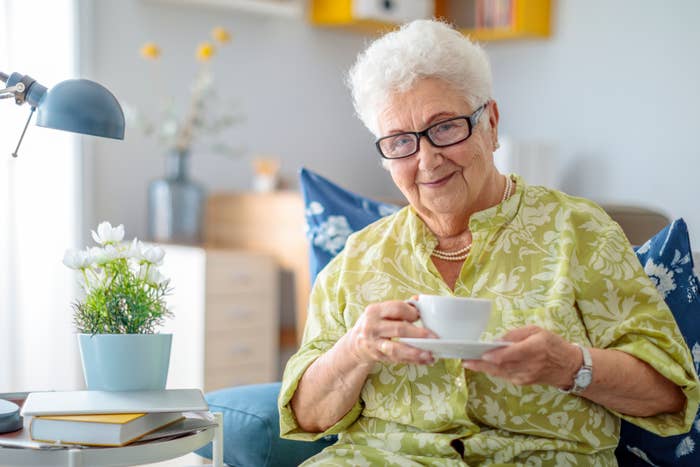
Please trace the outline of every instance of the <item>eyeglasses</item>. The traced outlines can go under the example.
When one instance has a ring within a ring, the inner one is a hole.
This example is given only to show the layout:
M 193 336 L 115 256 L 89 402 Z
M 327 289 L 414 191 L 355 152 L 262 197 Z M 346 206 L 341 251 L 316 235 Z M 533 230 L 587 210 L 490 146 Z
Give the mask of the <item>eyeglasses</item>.
M 420 138 L 425 135 L 434 147 L 445 147 L 457 144 L 469 138 L 481 115 L 488 104 L 487 102 L 474 111 L 471 115 L 454 117 L 434 124 L 419 132 L 405 132 L 387 136 L 378 139 L 375 144 L 382 157 L 388 159 L 399 159 L 411 156 L 420 151 Z

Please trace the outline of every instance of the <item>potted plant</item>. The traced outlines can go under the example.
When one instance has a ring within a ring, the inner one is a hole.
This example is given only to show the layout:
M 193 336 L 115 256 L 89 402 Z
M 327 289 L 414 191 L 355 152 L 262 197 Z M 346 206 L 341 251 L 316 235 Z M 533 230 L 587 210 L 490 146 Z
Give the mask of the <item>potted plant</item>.
M 124 225 L 114 227 L 108 222 L 102 222 L 91 235 L 98 245 L 81 250 L 68 249 L 62 262 L 67 266 L 80 272 L 79 281 L 85 296 L 73 304 L 75 325 L 79 333 L 78 338 L 85 379 L 89 390 L 125 391 L 130 390 L 153 390 L 165 388 L 169 364 L 172 334 L 156 334 L 156 330 L 171 313 L 167 308 L 165 297 L 170 293 L 169 282 L 158 270 L 164 258 L 165 251 L 157 246 L 148 246 L 135 239 L 131 242 L 124 242 Z

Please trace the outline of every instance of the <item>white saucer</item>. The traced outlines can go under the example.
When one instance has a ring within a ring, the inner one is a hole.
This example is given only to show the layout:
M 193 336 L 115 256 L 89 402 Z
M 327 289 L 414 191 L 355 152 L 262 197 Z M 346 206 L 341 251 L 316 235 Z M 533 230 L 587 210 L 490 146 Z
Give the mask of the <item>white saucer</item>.
M 486 342 L 438 339 L 418 338 L 398 338 L 398 341 L 421 349 L 431 351 L 434 357 L 439 358 L 479 359 L 484 353 L 490 350 L 510 345 L 511 342 L 502 341 Z

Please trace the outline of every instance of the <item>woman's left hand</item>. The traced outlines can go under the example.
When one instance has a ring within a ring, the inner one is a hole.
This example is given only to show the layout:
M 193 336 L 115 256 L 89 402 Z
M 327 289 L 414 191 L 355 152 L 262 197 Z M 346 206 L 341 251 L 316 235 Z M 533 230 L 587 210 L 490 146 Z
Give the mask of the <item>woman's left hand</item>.
M 513 344 L 490 351 L 484 354 L 481 360 L 463 360 L 462 365 L 473 371 L 483 372 L 495 377 L 503 378 L 517 385 L 545 384 L 562 388 L 567 388 L 571 386 L 575 375 L 583 363 L 583 359 L 580 349 L 560 336 L 536 326 L 531 325 L 513 330 L 502 336 L 502 340 L 513 342 Z

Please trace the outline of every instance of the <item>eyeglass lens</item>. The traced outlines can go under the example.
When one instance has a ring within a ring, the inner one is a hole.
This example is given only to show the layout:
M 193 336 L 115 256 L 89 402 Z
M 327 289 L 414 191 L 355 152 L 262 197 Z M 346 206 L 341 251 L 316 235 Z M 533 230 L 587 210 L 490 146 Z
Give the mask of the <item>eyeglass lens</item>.
M 448 146 L 459 142 L 469 137 L 470 133 L 470 129 L 468 121 L 466 117 L 460 117 L 437 123 L 418 134 L 425 134 L 433 145 L 439 147 Z M 417 152 L 419 136 L 415 133 L 403 133 L 381 139 L 379 145 L 383 155 L 389 158 L 398 158 L 407 156 Z

